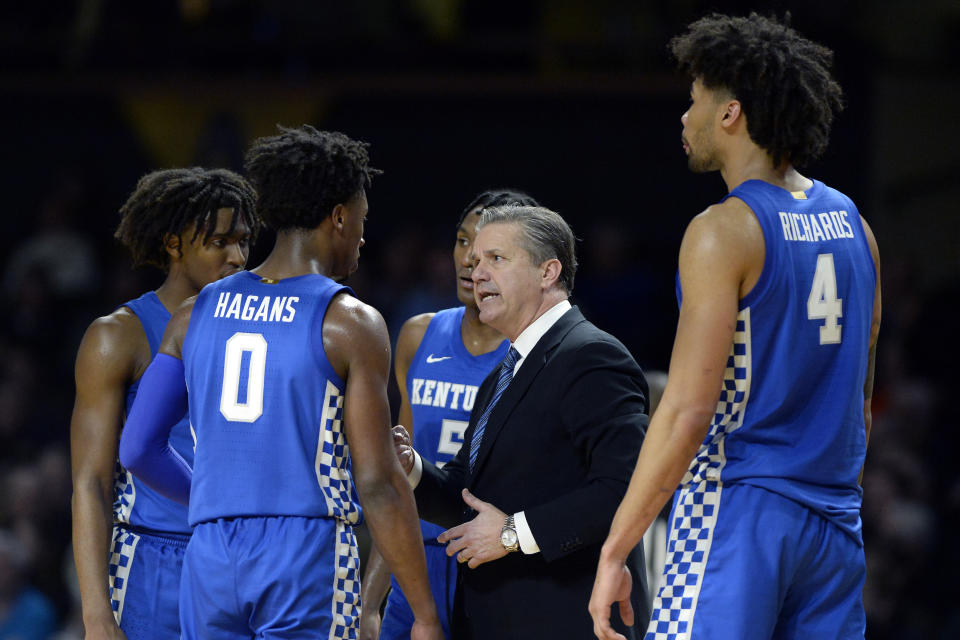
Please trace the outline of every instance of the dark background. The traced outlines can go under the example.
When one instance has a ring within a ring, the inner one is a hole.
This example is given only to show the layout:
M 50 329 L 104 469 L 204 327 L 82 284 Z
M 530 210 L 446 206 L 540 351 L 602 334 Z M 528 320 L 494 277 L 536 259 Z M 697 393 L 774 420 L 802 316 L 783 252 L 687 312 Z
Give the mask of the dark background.
M 845 90 L 847 109 L 838 116 L 827 155 L 804 172 L 850 194 L 876 232 L 883 262 L 884 316 L 879 349 L 873 433 L 864 482 L 864 526 L 868 563 L 868 638 L 952 638 L 960 636 L 953 600 L 960 485 L 954 475 L 957 421 L 949 408 L 950 370 L 958 350 L 952 312 L 960 292 L 957 208 L 956 149 L 960 139 L 960 4 L 954 0 L 850 2 L 722 2 L 379 0 L 353 2 L 197 0 L 127 3 L 111 0 L 56 0 L 5 6 L 0 27 L 0 112 L 4 126 L 1 179 L 4 229 L 0 243 L 0 636 L 7 605 L 32 585 L 50 600 L 63 638 L 77 637 L 77 604 L 71 589 L 68 440 L 75 350 L 89 321 L 162 282 L 162 273 L 130 270 L 128 257 L 112 238 L 120 207 L 141 174 L 157 168 L 193 164 L 238 168 L 251 139 L 304 121 L 370 142 L 373 165 L 385 171 L 368 193 L 371 208 L 360 270 L 347 283 L 385 314 L 393 336 L 409 315 L 455 304 L 452 263 L 453 227 L 463 206 L 485 187 L 521 187 L 568 219 L 582 243 L 574 300 L 597 325 L 620 338 L 645 368 L 666 370 L 677 316 L 672 284 L 680 238 L 689 218 L 725 194 L 720 175 L 692 176 L 678 142 L 689 80 L 674 72 L 665 46 L 688 22 L 716 8 L 731 13 L 792 11 L 794 27 L 836 51 L 835 73 Z M 251 254 L 251 266 L 263 259 L 273 240 L 267 233 Z

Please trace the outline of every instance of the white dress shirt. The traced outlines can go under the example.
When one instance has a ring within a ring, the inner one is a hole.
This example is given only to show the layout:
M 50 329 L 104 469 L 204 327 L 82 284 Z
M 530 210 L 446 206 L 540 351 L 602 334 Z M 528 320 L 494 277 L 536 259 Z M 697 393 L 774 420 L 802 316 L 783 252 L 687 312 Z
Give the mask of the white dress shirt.
M 527 356 L 545 334 L 572 306 L 569 301 L 565 299 L 549 309 L 523 330 L 511 346 L 516 349 L 520 357 L 514 368 L 514 376 L 519 370 Z M 526 520 L 524 512 L 520 511 L 514 514 L 514 522 L 518 536 L 520 549 L 526 554 L 534 554 L 540 551 L 539 547 Z M 418 453 L 414 450 L 414 467 L 408 475 L 408 481 L 413 489 L 418 485 L 422 475 L 423 463 Z

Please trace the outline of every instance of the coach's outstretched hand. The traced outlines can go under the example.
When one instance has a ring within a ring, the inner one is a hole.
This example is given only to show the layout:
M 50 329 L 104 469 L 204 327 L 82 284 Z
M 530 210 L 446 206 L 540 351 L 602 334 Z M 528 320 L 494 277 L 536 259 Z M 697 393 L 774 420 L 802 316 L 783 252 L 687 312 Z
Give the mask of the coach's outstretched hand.
M 632 579 L 629 569 L 621 562 L 611 562 L 601 557 L 589 605 L 589 611 L 594 623 L 594 632 L 599 640 L 627 640 L 624 636 L 613 629 L 610 624 L 611 607 L 615 601 L 619 603 L 620 615 L 626 625 L 632 626 L 634 622 L 634 614 L 629 598 L 632 586 Z
M 508 552 L 500 541 L 500 535 L 505 519 L 505 514 L 493 505 L 477 498 L 464 487 L 462 494 L 465 504 L 477 511 L 477 515 L 470 521 L 447 530 L 437 537 L 438 542 L 447 544 L 446 552 L 449 557 L 456 556 L 459 563 L 465 563 L 472 569 L 482 564 L 504 557 Z

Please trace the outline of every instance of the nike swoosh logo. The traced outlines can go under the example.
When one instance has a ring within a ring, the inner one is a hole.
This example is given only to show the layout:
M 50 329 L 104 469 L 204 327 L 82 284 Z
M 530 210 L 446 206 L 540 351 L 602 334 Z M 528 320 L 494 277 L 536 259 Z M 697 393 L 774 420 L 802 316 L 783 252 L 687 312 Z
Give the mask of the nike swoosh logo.
M 436 357 L 431 353 L 426 359 L 426 363 L 435 363 L 443 361 L 452 358 L 452 356 Z

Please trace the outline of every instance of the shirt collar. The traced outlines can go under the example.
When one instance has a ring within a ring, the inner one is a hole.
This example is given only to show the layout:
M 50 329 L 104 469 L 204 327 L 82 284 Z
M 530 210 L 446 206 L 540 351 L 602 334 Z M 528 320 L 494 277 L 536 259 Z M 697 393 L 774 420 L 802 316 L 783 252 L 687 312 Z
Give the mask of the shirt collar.
M 549 309 L 521 332 L 512 346 L 519 352 L 521 359 L 517 366 L 524 360 L 543 336 L 572 306 L 568 299 L 564 299 Z

